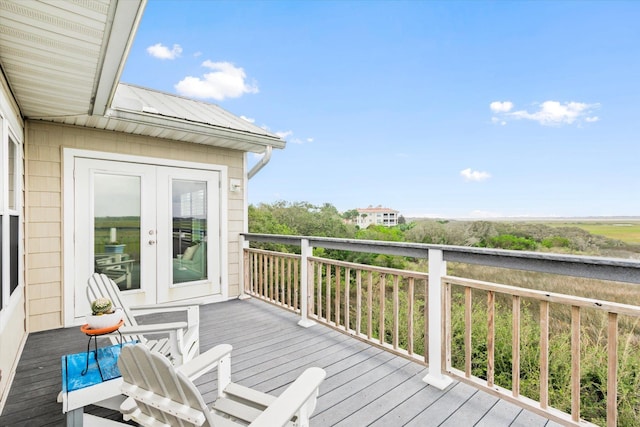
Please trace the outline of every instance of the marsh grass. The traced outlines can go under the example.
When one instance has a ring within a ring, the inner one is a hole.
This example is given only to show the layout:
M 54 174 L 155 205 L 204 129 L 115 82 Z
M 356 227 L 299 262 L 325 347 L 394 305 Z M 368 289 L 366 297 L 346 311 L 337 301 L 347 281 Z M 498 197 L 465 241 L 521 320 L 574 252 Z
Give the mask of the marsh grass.
M 582 418 L 599 425 L 606 425 L 607 372 L 608 360 L 607 312 L 593 309 L 582 309 L 580 328 L 581 389 L 580 393 Z M 618 327 L 618 426 L 638 426 L 640 421 L 640 319 L 628 316 L 620 316 Z M 551 303 L 549 309 L 550 316 L 549 333 L 549 404 L 567 413 L 571 412 L 571 318 L 570 307 Z M 524 299 L 521 306 L 520 335 L 520 394 L 536 400 L 540 398 L 540 345 L 539 302 Z M 495 306 L 495 384 L 508 389 L 512 389 L 512 323 L 511 296 L 497 294 Z M 488 358 L 487 345 L 488 323 L 486 291 L 473 290 L 472 295 L 472 375 L 486 380 Z M 452 292 L 452 351 L 451 358 L 453 367 L 464 371 L 464 294 L 461 287 L 455 286 Z M 607 295 L 612 293 L 609 286 L 602 288 L 601 284 L 595 289 L 585 289 L 583 282 L 570 284 L 571 278 L 566 278 L 561 282 L 563 288 L 579 288 L 584 294 L 603 295 L 598 291 L 605 288 Z M 631 298 L 627 295 L 626 303 Z

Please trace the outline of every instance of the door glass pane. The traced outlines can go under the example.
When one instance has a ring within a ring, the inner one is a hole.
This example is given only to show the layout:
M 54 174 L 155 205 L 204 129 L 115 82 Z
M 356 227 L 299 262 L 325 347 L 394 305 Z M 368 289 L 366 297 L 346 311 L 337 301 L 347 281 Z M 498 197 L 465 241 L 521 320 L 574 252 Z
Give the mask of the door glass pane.
M 172 180 L 172 211 L 173 243 L 173 283 L 175 284 L 201 280 L 207 278 L 207 183 L 203 181 L 183 180 Z
M 121 290 L 140 289 L 140 257 L 141 215 L 141 178 L 137 176 L 131 176 L 101 173 L 95 173 L 94 178 L 94 270 L 107 275 L 118 285 Z
M 16 194 L 17 196 L 16 187 L 17 183 L 15 178 L 16 174 L 16 144 L 9 137 L 8 144 L 8 165 L 7 172 L 8 194 L 8 209 L 15 210 L 16 208 Z
M 19 248 L 19 216 L 10 216 L 10 246 L 9 250 L 10 266 L 10 293 L 11 295 L 18 286 Z

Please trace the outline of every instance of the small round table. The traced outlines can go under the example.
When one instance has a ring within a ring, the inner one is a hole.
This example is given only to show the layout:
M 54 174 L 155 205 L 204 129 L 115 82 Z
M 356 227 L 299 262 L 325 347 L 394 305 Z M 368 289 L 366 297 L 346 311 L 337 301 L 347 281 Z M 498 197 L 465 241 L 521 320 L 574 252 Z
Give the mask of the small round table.
M 112 326 L 104 328 L 96 329 L 90 328 L 88 324 L 85 324 L 80 327 L 81 332 L 85 333 L 89 338 L 87 349 L 86 367 L 81 373 L 81 375 L 85 375 L 88 371 L 89 366 L 90 348 L 91 340 L 94 339 L 94 351 L 96 363 L 101 378 L 104 382 L 104 378 L 100 366 L 98 358 L 97 337 L 100 336 L 112 333 L 117 331 L 120 337 L 120 344 L 122 347 L 122 335 L 118 329 L 123 325 L 124 321 L 122 318 L 118 323 Z

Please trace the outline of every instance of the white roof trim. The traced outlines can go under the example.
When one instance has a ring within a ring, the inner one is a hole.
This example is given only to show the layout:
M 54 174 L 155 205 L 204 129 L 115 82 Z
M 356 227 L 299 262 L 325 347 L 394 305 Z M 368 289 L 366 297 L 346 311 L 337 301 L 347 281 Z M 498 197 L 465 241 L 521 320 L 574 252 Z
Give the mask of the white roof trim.
M 121 121 L 173 131 L 183 132 L 195 135 L 200 135 L 213 138 L 222 138 L 231 142 L 240 142 L 246 144 L 255 145 L 257 149 L 249 149 L 245 147 L 246 151 L 259 152 L 263 152 L 265 147 L 284 148 L 286 144 L 281 138 L 257 134 L 252 134 L 246 131 L 224 128 L 213 125 L 199 123 L 177 118 L 172 118 L 151 113 L 126 111 L 122 110 L 108 110 L 107 117 Z
M 93 102 L 93 108 L 90 114 L 95 115 L 104 115 L 111 104 L 125 64 L 125 60 L 135 37 L 136 32 L 146 4 L 146 0 L 121 0 L 114 3 L 110 11 L 109 20 L 114 23 L 109 28 L 108 39 L 103 57 L 102 65 Z

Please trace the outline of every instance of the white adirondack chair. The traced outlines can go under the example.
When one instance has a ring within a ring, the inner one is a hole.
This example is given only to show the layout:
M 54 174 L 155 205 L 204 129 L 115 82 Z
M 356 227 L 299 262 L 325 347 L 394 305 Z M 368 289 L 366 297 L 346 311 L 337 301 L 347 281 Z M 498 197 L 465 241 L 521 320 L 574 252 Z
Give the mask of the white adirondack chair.
M 108 298 L 113 302 L 114 306 L 122 308 L 124 313 L 124 325 L 118 330 L 123 336 L 137 340 L 151 349 L 167 356 L 176 366 L 188 361 L 199 354 L 199 305 L 192 303 L 174 303 L 146 306 L 128 307 L 121 298 L 121 292 L 116 283 L 104 274 L 94 273 L 89 277 L 86 293 L 90 302 L 101 297 Z M 178 322 L 146 324 L 142 325 L 138 324 L 135 316 L 173 311 L 187 311 L 187 320 Z M 108 335 L 113 345 L 118 343 L 118 334 Z M 160 335 L 159 339 L 149 339 L 150 335 Z
M 316 367 L 305 370 L 278 398 L 231 382 L 231 345 L 223 344 L 215 347 L 183 365 L 175 367 L 162 355 L 138 344 L 124 347 L 117 362 L 123 378 L 122 393 L 130 397 L 120 406 L 125 420 L 132 420 L 144 426 L 207 426 L 211 427 L 249 425 L 253 427 L 308 426 L 310 416 L 315 409 L 319 386 L 326 376 L 325 370 Z M 210 410 L 207 406 L 201 394 L 190 379 L 216 367 L 218 397 Z

